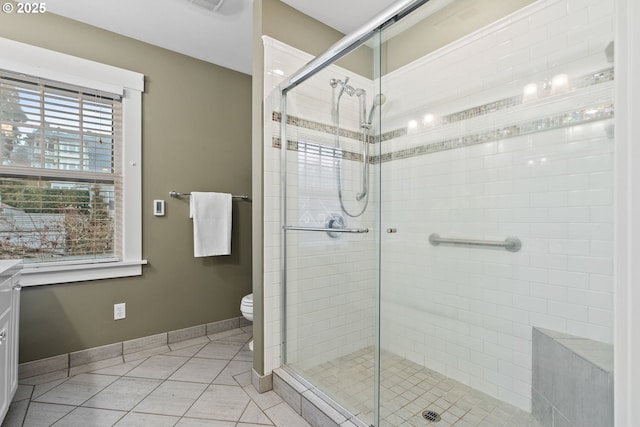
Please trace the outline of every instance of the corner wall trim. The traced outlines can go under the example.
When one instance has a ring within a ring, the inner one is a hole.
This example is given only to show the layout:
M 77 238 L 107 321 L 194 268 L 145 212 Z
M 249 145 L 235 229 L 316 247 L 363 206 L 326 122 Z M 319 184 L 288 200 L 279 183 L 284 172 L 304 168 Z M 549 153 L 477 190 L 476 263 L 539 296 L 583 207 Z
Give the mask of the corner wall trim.
M 273 389 L 273 375 L 272 373 L 264 375 L 260 375 L 255 369 L 252 369 L 252 384 L 255 389 L 261 394 L 269 391 Z

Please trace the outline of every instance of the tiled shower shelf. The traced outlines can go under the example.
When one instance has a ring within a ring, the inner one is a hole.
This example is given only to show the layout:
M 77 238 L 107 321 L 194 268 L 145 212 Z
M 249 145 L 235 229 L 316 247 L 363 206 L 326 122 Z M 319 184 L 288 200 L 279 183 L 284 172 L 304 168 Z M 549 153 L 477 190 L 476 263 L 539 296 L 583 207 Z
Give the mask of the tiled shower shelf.
M 565 347 L 572 352 L 606 372 L 614 373 L 614 355 L 613 346 L 610 344 L 603 343 L 588 339 L 541 328 L 535 328 L 539 331 L 552 338 L 557 342 Z
M 532 406 L 534 415 L 543 427 L 580 427 L 585 426 L 614 427 L 614 402 L 613 349 L 612 345 L 541 328 L 534 328 L 533 336 Z

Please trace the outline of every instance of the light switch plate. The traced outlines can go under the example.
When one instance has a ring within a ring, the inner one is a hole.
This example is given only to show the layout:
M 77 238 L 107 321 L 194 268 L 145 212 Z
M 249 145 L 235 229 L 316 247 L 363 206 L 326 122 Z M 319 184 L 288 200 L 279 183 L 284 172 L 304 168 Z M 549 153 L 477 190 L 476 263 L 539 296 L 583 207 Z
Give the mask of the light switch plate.
M 154 215 L 157 216 L 164 216 L 165 214 L 165 201 L 163 200 L 154 200 Z

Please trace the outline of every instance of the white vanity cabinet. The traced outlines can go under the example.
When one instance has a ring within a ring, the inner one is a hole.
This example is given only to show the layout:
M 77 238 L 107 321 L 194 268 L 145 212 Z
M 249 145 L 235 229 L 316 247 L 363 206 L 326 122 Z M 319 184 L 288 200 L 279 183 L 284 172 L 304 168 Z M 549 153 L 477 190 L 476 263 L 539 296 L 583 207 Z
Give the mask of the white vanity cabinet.
M 18 382 L 18 338 L 19 332 L 20 280 L 21 261 L 17 260 L 0 260 L 0 267 L 0 422 L 4 419 L 17 388 Z

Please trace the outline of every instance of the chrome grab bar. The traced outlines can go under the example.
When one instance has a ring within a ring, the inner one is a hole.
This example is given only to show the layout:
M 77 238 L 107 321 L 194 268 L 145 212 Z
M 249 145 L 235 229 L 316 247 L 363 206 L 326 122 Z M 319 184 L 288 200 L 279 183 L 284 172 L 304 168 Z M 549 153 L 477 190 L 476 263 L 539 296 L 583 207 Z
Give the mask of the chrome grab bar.
M 325 232 L 336 233 L 368 233 L 370 229 L 366 228 L 331 228 L 311 227 L 289 226 L 282 226 L 283 230 L 290 231 L 288 230 L 303 231 Z
M 442 243 L 443 244 L 465 245 L 474 246 L 501 247 L 512 252 L 516 252 L 520 250 L 522 246 L 522 243 L 519 238 L 510 236 L 503 241 L 495 241 L 477 240 L 453 238 L 442 238 L 438 233 L 432 233 L 429 237 L 429 241 L 432 245 L 436 246 Z

